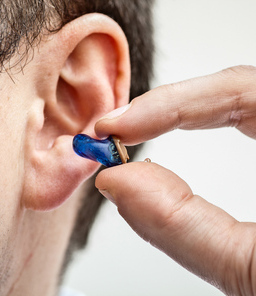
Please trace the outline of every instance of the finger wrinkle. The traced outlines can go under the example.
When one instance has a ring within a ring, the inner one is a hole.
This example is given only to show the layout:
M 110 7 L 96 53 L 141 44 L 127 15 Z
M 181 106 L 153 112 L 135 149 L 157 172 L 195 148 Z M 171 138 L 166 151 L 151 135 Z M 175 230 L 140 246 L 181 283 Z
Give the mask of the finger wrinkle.
M 188 202 L 190 200 L 194 197 L 193 193 L 191 191 L 189 192 L 181 192 L 179 198 L 175 198 L 176 200 L 174 204 L 173 202 L 174 197 L 173 199 L 174 194 L 172 189 L 169 194 L 169 198 L 172 202 L 171 207 L 168 207 L 168 211 L 166 212 L 166 216 L 164 215 L 162 216 L 162 220 L 158 221 L 160 225 L 160 221 L 161 222 L 161 226 L 159 227 L 163 229 L 165 228 L 169 228 L 170 226 L 180 228 L 176 225 L 183 219 L 184 215 L 184 207 Z
M 235 127 L 237 128 L 240 124 L 242 120 L 243 115 L 241 103 L 241 95 L 236 95 L 232 100 L 233 102 L 231 110 L 229 114 L 228 123 L 230 127 Z

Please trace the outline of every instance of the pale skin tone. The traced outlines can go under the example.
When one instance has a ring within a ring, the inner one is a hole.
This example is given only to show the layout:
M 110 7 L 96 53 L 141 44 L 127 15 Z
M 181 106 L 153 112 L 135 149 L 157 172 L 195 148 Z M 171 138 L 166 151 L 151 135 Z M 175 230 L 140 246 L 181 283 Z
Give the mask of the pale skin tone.
M 29 62 L 21 71 L 19 63 L 8 72 L 0 74 L 0 88 L 1 92 L 0 107 L 1 122 L 0 131 L 1 144 L 0 149 L 1 164 L 0 171 L 0 296 L 56 296 L 59 274 L 81 198 L 85 191 L 82 184 L 98 170 L 100 164 L 77 157 L 72 148 L 72 140 L 74 135 L 81 131 L 95 137 L 94 125 L 100 117 L 114 109 L 128 103 L 130 83 L 130 70 L 128 46 L 125 36 L 118 24 L 106 16 L 97 14 L 87 14 L 64 26 L 58 33 L 44 36 L 38 47 L 28 53 Z M 16 55 L 5 67 L 16 64 L 20 55 Z
M 200 196 L 194 195 L 187 183 L 172 172 L 154 163 L 137 162 L 108 169 L 99 174 L 96 181 L 97 188 L 109 199 L 116 204 L 119 212 L 135 231 L 144 239 L 167 254 L 186 268 L 217 287 L 228 295 L 256 295 L 256 225 L 252 223 L 240 223 L 221 209 L 209 203 Z M 232 126 L 236 128 L 246 135 L 256 139 L 256 89 L 255 85 L 256 67 L 241 66 L 228 69 L 215 74 L 157 88 L 135 99 L 128 109 L 122 109 L 109 114 L 97 122 L 95 130 L 99 138 L 112 134 L 120 138 L 123 144 L 134 145 L 154 138 L 162 134 L 178 128 L 187 130 L 213 128 Z

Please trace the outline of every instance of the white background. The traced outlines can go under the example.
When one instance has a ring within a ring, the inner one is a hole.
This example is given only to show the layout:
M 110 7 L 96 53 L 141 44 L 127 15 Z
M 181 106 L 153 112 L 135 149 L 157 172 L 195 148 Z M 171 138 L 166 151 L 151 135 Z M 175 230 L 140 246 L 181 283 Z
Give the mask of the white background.
M 155 7 L 156 63 L 153 87 L 215 72 L 228 67 L 241 64 L 256 65 L 256 1 L 249 0 L 158 0 Z M 127 225 L 118 214 L 115 206 L 107 202 L 101 211 L 99 217 L 94 226 L 87 249 L 78 255 L 72 265 L 66 278 L 66 284 L 91 296 L 164 296 L 168 295 L 183 296 L 203 295 L 212 296 L 223 295 L 218 290 L 189 273 L 162 253 L 141 240 Z M 137 159 L 142 160 L 147 157 L 175 172 L 189 184 L 194 192 L 202 196 L 210 202 L 223 208 L 237 219 L 243 221 L 256 221 L 255 209 L 256 157 L 256 142 L 232 128 L 227 128 L 218 130 L 192 131 L 176 131 L 149 142 Z

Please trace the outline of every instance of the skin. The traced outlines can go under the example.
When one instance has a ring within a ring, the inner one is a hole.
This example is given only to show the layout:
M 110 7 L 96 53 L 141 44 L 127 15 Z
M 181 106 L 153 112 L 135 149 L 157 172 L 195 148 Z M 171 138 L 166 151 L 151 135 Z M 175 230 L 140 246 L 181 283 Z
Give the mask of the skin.
M 100 165 L 77 156 L 72 149 L 73 136 L 81 131 L 95 137 L 93 129 L 96 121 L 104 114 L 128 102 L 130 83 L 130 70 L 128 46 L 124 33 L 114 21 L 104 15 L 96 14 L 87 14 L 67 24 L 58 33 L 49 35 L 44 34 L 38 47 L 28 53 L 28 64 L 21 70 L 18 54 L 9 63 L 17 66 L 0 75 L 0 88 L 1 92 L 0 109 L 1 122 L 0 129 L 0 156 L 1 160 L 0 175 L 0 296 L 24 296 L 52 296 L 57 294 L 59 274 L 81 199 L 86 189 L 82 184 L 96 172 Z
M 108 169 L 99 174 L 96 181 L 96 186 L 102 194 L 116 204 L 119 212 L 135 231 L 144 239 L 167 254 L 189 270 L 220 289 L 227 295 L 256 295 L 256 225 L 252 223 L 240 223 L 221 209 L 209 203 L 199 196 L 193 194 L 189 186 L 180 178 L 172 172 L 154 163 L 137 162 Z M 117 135 L 125 145 L 134 145 L 154 138 L 162 134 L 178 128 L 187 130 L 213 128 L 232 126 L 256 140 L 256 89 L 255 84 L 256 68 L 248 66 L 240 66 L 227 69 L 212 75 L 197 78 L 170 85 L 161 86 L 135 99 L 124 113 L 120 109 L 105 116 L 96 123 L 95 130 L 98 136 L 103 137 L 109 134 Z

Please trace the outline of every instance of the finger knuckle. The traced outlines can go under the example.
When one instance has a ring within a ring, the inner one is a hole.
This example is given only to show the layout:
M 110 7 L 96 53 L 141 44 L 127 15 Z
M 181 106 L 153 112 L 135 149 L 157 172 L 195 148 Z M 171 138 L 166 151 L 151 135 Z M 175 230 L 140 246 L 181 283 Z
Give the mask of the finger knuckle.
M 254 100 L 256 93 L 255 83 L 256 75 L 256 67 L 248 65 L 239 65 L 241 66 L 236 66 L 228 68 L 219 72 L 219 74 L 226 84 L 227 88 L 227 92 L 226 94 L 230 99 L 232 103 L 229 114 L 228 119 L 228 126 L 238 127 L 242 124 L 247 115 L 246 114 L 246 109 L 250 103 L 256 101 Z
M 159 219 L 158 224 L 159 222 L 159 227 L 163 229 L 164 228 L 172 229 L 174 233 L 182 227 L 184 221 L 184 209 L 189 200 L 193 198 L 193 193 L 189 190 L 182 191 L 178 191 L 174 189 L 168 192 L 163 192 L 164 197 L 167 201 L 166 205 L 168 205 L 162 212 L 161 219 Z
M 228 122 L 229 126 L 238 128 L 240 124 L 241 124 L 243 116 L 243 110 L 242 105 L 243 97 L 240 93 L 234 95 L 232 101 L 233 101 L 231 109 L 229 113 Z

